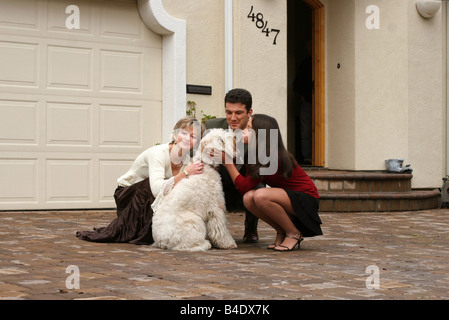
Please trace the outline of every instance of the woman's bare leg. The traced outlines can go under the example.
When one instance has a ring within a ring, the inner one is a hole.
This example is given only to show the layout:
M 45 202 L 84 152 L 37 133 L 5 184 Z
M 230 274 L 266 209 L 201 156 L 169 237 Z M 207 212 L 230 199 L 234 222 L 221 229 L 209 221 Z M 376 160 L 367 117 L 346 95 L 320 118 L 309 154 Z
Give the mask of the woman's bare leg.
M 290 237 L 300 238 L 301 234 L 291 220 L 290 215 L 295 215 L 290 199 L 284 189 L 276 188 L 260 188 L 262 189 L 253 190 L 244 195 L 244 204 L 252 213 L 266 222 L 276 230 L 278 234 L 285 234 L 289 236 L 284 239 L 281 245 L 291 248 L 297 241 Z
M 251 190 L 245 194 L 243 199 L 245 207 L 252 213 L 256 216 L 264 221 L 271 226 L 277 231 L 283 234 L 283 230 L 277 223 L 264 213 L 263 209 L 255 202 L 254 197 L 256 190 Z

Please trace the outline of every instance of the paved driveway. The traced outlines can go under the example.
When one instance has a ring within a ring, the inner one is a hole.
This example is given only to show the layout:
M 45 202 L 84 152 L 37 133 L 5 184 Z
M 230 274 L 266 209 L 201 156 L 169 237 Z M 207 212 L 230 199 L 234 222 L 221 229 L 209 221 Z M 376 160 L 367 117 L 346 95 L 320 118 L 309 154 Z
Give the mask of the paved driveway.
M 227 300 L 270 300 L 323 299 L 329 300 L 348 299 L 385 299 L 389 300 L 430 299 L 449 299 L 449 209 L 415 212 L 379 213 L 321 213 L 324 236 L 304 239 L 300 250 L 286 253 L 280 253 L 265 249 L 274 239 L 274 231 L 261 221 L 259 227 L 260 240 L 258 244 L 243 244 L 242 239 L 244 214 L 238 212 L 228 214 L 229 227 L 239 246 L 236 250 L 211 250 L 199 253 L 167 251 L 151 247 L 126 244 L 104 244 L 81 241 L 74 236 L 76 231 L 107 225 L 115 216 L 114 211 L 0 212 L 0 299 L 94 299 Z

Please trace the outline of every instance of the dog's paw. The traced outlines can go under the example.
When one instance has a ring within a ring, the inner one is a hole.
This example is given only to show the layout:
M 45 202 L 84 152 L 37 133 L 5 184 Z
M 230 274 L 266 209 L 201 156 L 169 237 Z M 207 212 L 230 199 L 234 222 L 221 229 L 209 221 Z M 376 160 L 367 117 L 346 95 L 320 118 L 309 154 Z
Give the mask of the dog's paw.
M 237 244 L 232 244 L 232 245 L 226 248 L 223 248 L 227 250 L 237 249 Z

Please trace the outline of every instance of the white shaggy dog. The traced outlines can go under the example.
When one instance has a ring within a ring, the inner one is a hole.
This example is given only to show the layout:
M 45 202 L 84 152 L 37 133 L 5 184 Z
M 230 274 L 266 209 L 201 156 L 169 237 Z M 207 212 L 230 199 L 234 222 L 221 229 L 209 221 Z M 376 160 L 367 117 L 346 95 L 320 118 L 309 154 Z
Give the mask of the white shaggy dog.
M 152 232 L 155 246 L 164 249 L 187 251 L 205 251 L 213 247 L 224 249 L 235 249 L 237 245 L 227 229 L 225 213 L 225 202 L 220 175 L 214 167 L 218 166 L 210 156 L 210 150 L 224 151 L 228 154 L 235 155 L 235 137 L 233 133 L 220 129 L 212 129 L 201 141 L 198 149 L 193 157 L 193 161 L 201 161 L 205 164 L 203 174 L 193 175 L 178 182 L 173 188 L 160 202 L 152 221 Z

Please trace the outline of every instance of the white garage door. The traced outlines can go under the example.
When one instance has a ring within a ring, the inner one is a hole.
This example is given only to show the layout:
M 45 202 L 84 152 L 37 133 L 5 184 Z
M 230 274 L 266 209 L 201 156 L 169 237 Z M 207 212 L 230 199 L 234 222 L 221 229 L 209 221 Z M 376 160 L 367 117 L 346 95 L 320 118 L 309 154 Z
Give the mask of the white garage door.
M 135 0 L 68 0 L 0 0 L 0 210 L 75 208 L 110 208 L 115 206 L 112 195 L 116 187 L 116 179 L 128 169 L 137 154 L 143 150 L 161 141 L 161 37 L 145 27 L 139 15 Z

